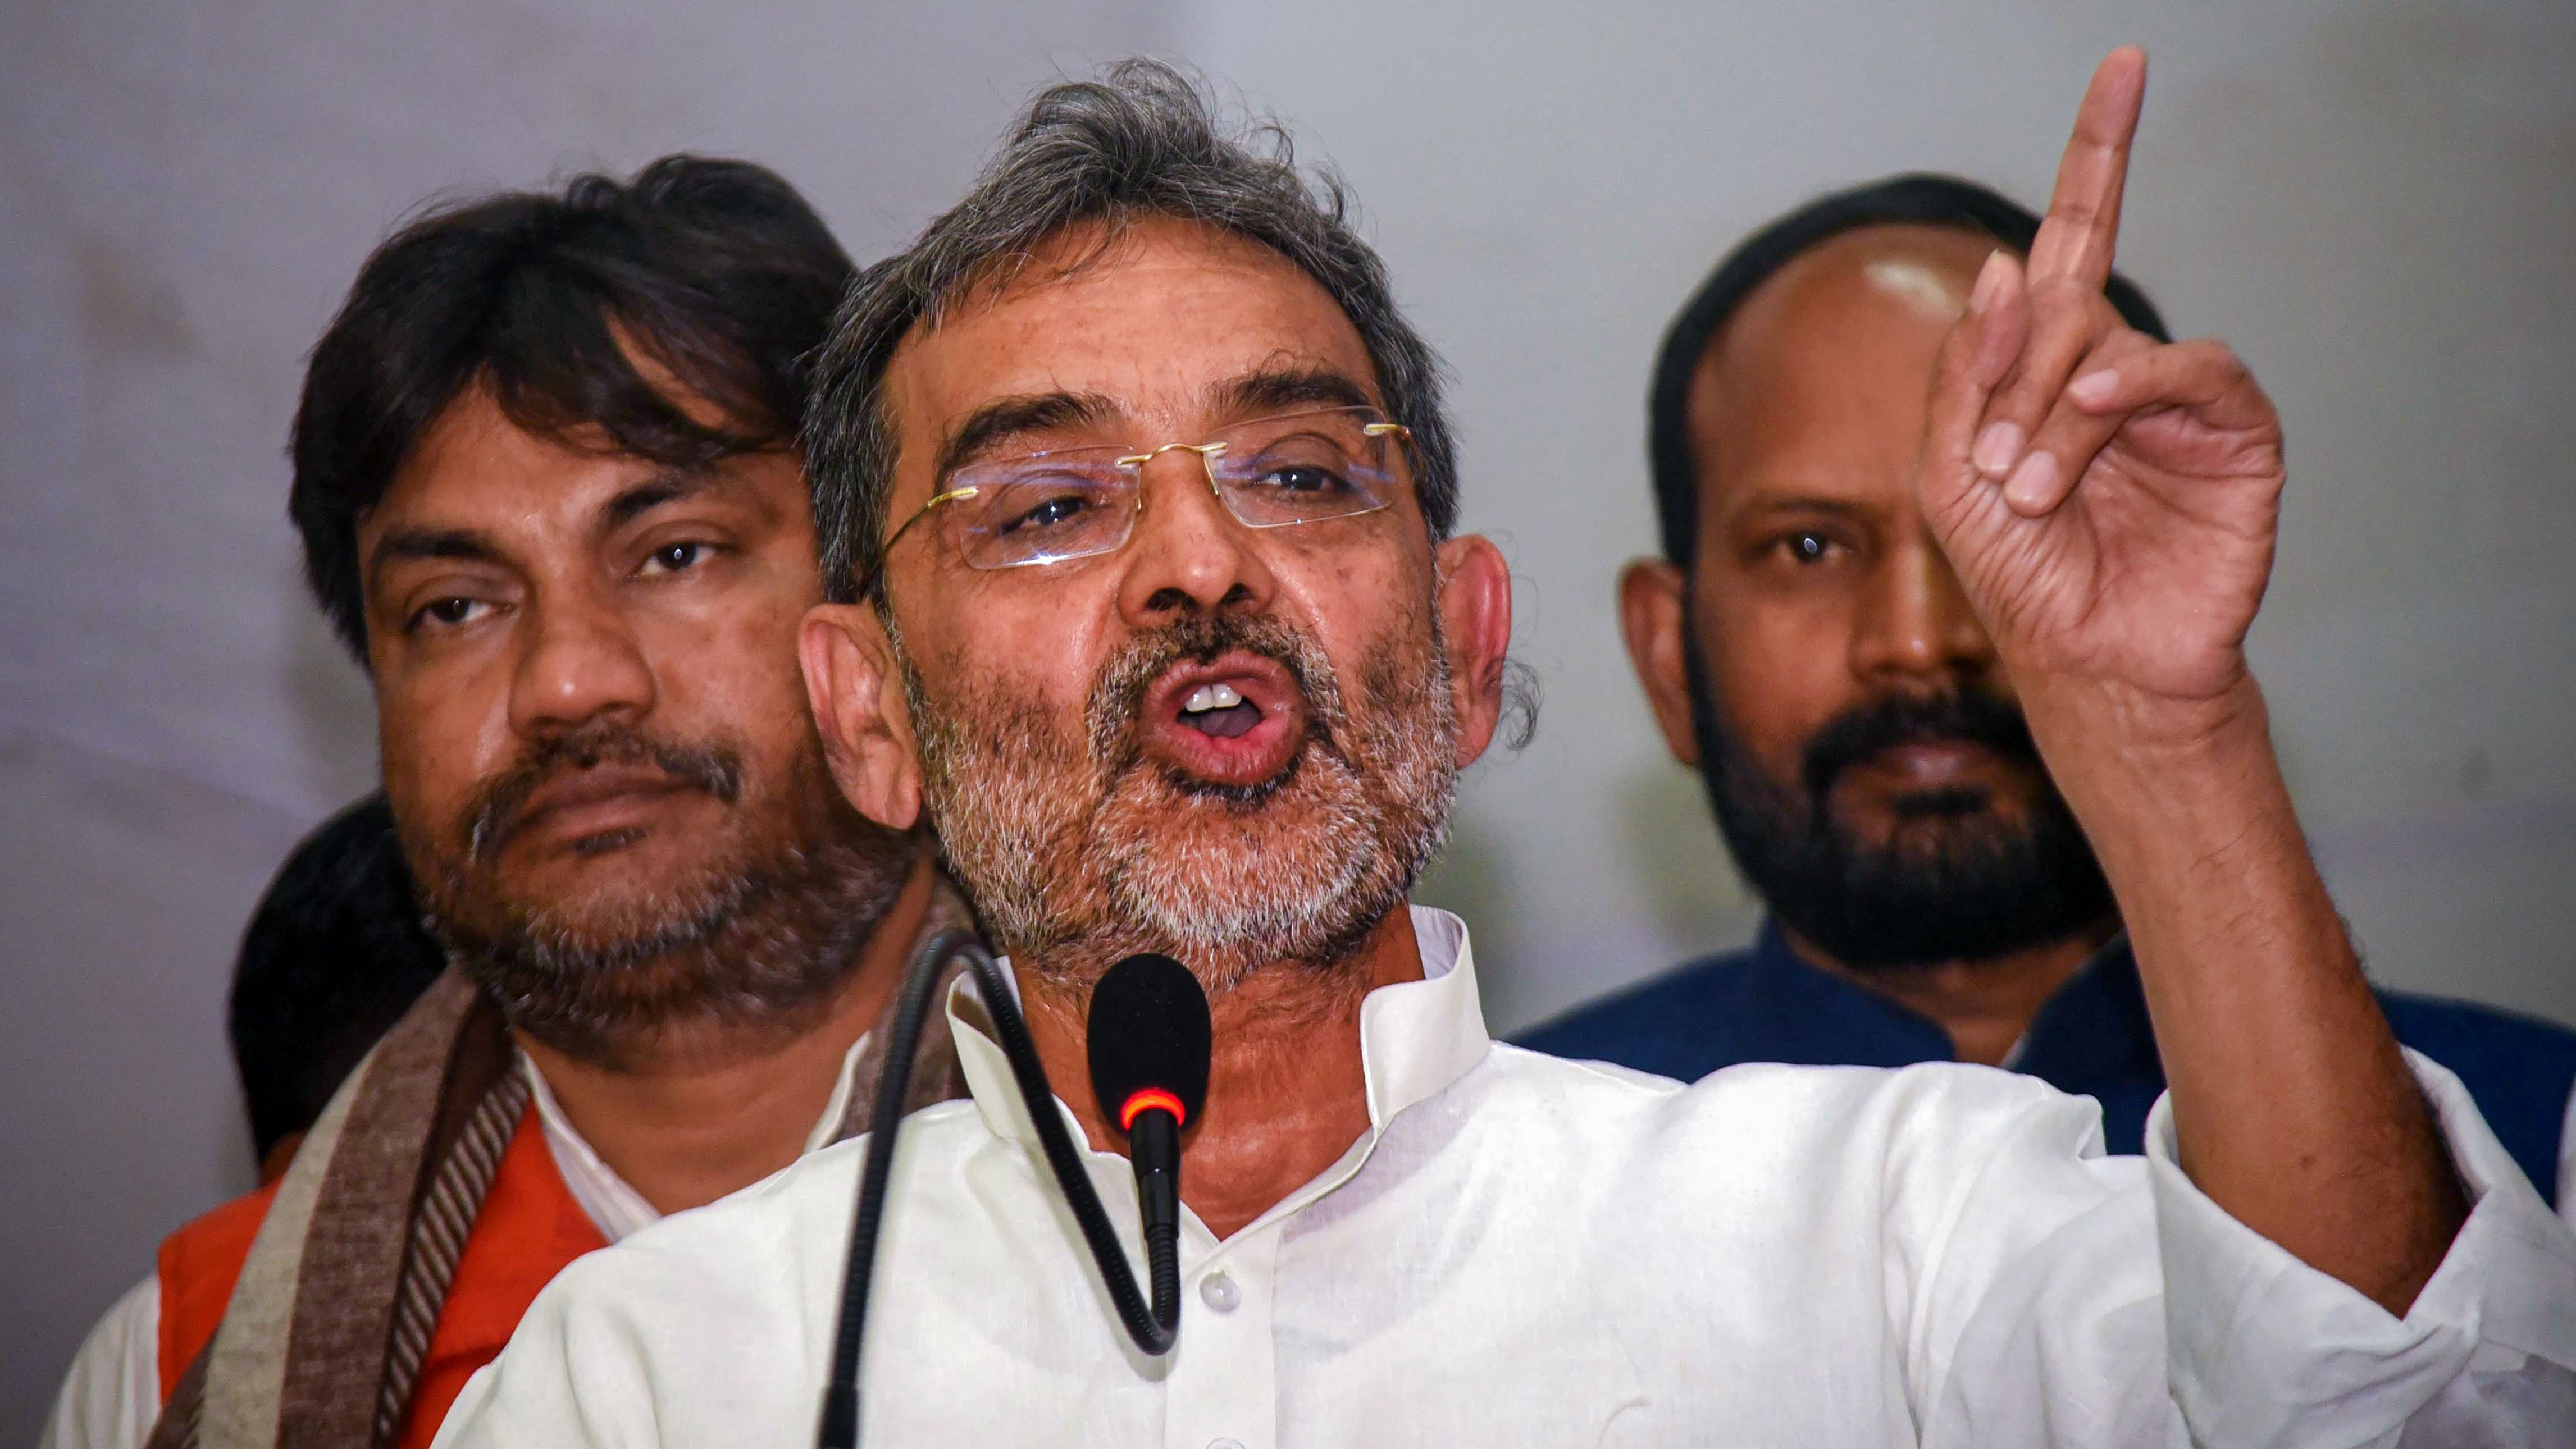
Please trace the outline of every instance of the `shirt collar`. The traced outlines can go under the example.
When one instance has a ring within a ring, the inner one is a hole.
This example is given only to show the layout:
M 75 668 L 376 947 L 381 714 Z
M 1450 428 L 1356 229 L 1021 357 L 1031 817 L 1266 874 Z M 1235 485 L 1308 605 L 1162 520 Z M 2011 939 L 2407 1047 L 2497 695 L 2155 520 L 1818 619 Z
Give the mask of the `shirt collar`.
M 613 1244 L 660 1220 L 662 1214 L 607 1164 L 572 1125 L 534 1061 L 522 1050 L 517 1063 L 527 1079 L 550 1157 L 568 1192 L 604 1238 Z M 862 1035 L 846 1052 L 834 1087 L 803 1148 L 808 1153 L 837 1140 L 855 1084 L 857 1069 L 873 1033 Z
M 1403 1110 L 1444 1090 L 1481 1062 L 1492 1046 L 1482 1013 L 1466 926 L 1452 913 L 1418 905 L 1409 907 L 1424 977 L 1373 989 L 1362 1003 L 1360 1029 L 1368 1107 L 1373 1130 L 1380 1130 Z M 952 984 L 946 1006 L 962 1072 L 983 1122 L 996 1136 L 1034 1146 L 1034 1126 L 1022 1104 L 1006 1056 L 994 1039 L 971 972 Z M 1077 1142 L 1082 1139 L 1079 1124 L 1061 1097 L 1067 1084 L 1055 1083 L 1057 1104 Z M 1015 1000 L 1019 997 L 1017 978 L 1011 977 Z
M 611 1244 L 659 1220 L 661 1214 L 614 1171 L 574 1129 L 532 1059 L 520 1051 L 518 1061 L 529 1082 L 550 1155 L 560 1177 L 592 1223 Z M 802 1148 L 808 1154 L 841 1140 L 851 1130 L 850 1111 L 860 1072 L 874 1036 L 873 1028 L 856 1039 L 846 1050 L 832 1089 Z M 930 900 L 915 931 L 912 950 L 947 928 L 973 924 L 972 913 L 944 871 L 934 871 Z
M 1955 1047 L 1941 1025 L 1897 1000 L 1809 962 L 1790 945 L 1776 917 L 1766 914 L 1746 963 L 1777 998 L 1770 1016 L 1823 1036 L 1822 1055 L 1798 1055 L 1793 1059 L 1883 1065 L 1955 1058 Z M 2081 1035 L 2098 1053 L 2101 1038 L 2129 1025 L 2119 1005 L 2138 995 L 2123 928 L 2086 957 L 2041 1007 L 2001 1064 L 2007 1070 L 2032 1070 L 2042 1056 L 2054 1061 L 2065 1038 Z M 1864 1027 L 1872 1033 L 1869 1052 L 1852 1038 Z M 2143 1003 L 2133 1013 L 2143 1027 Z

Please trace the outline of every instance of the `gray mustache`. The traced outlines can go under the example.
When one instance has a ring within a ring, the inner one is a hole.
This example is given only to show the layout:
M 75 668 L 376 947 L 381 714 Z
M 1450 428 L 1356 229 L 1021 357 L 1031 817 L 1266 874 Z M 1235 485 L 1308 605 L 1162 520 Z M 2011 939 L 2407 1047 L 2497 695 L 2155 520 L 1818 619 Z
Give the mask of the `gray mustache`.
M 1085 712 L 1092 760 L 1109 777 L 1126 771 L 1141 757 L 1138 730 L 1145 695 L 1166 671 L 1185 660 L 1206 663 L 1236 651 L 1276 661 L 1287 673 L 1309 706 L 1308 739 L 1340 758 L 1336 728 L 1344 718 L 1338 685 L 1319 645 L 1277 616 L 1192 614 L 1160 629 L 1133 637 L 1101 670 L 1088 699 Z

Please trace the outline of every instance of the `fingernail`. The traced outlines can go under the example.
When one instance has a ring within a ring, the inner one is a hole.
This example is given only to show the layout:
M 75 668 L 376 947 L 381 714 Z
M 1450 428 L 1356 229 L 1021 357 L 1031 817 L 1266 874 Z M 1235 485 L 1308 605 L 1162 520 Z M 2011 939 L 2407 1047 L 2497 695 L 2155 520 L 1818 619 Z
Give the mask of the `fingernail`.
M 2067 394 L 2079 404 L 2089 406 L 2098 405 L 2110 398 L 2121 380 L 2116 370 L 2100 369 L 2077 378 L 2067 385 Z
M 1998 421 L 1990 424 L 1978 434 L 1972 448 L 1972 460 L 1983 474 L 1990 477 L 2002 477 L 2020 457 L 2025 438 L 2022 428 L 2011 421 Z
M 1981 314 L 1991 305 L 2003 280 L 2004 261 L 2002 250 L 1991 251 L 1977 277 L 1967 303 L 1967 310 L 1972 314 Z
M 2036 451 L 2025 458 L 2004 483 L 2003 490 L 2007 502 L 2019 512 L 2034 513 L 2045 508 L 2051 500 L 2058 482 L 2059 466 L 2054 456 L 2046 451 Z

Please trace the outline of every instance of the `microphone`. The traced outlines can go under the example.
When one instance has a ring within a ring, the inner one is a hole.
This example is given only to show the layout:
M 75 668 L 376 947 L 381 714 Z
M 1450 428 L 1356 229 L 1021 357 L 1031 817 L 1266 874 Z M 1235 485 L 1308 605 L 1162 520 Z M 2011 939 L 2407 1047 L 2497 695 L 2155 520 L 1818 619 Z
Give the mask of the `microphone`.
M 941 967 L 961 957 L 969 967 L 1044 1154 L 1124 1329 L 1141 1351 L 1159 1357 L 1176 1343 L 1178 1316 L 1179 1132 L 1204 1102 L 1213 1037 L 1204 992 L 1186 968 L 1167 957 L 1143 953 L 1118 962 L 1096 988 L 1087 1021 L 1091 1072 L 1103 1109 L 1129 1134 L 1153 1294 L 1149 1310 L 1062 1120 L 1005 971 L 968 928 L 952 928 L 923 943 L 909 963 L 893 1014 L 854 1211 L 838 1318 L 817 1433 L 819 1449 L 856 1449 L 861 1435 L 860 1367 L 878 1243 L 913 1061 Z
M 1168 1329 L 1178 1323 L 1177 1245 L 1180 1223 L 1180 1133 L 1204 1105 L 1212 1051 L 1212 1030 L 1207 996 L 1192 972 L 1168 956 L 1146 952 L 1122 959 L 1096 984 L 1088 1010 L 1086 1033 L 1091 1084 L 1103 1115 L 1128 1137 L 1156 1318 Z

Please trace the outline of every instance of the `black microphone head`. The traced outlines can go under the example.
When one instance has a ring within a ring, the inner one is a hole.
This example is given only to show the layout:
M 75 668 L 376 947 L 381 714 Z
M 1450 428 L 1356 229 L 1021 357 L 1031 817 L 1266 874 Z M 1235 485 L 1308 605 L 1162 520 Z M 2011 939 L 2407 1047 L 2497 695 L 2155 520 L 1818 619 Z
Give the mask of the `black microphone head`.
M 1206 994 L 1191 970 L 1166 955 L 1143 953 L 1123 958 L 1102 977 L 1091 997 L 1086 1027 L 1090 1073 L 1099 1108 L 1124 1131 L 1133 1118 L 1128 1106 L 1142 1092 L 1168 1093 L 1177 1107 L 1174 1114 L 1184 1126 L 1195 1119 L 1205 1101 L 1212 1049 L 1211 1019 Z

